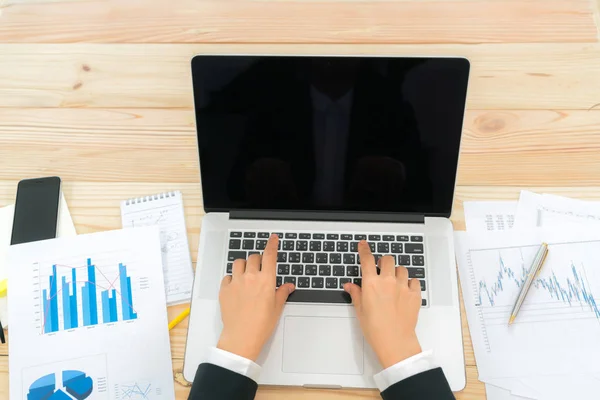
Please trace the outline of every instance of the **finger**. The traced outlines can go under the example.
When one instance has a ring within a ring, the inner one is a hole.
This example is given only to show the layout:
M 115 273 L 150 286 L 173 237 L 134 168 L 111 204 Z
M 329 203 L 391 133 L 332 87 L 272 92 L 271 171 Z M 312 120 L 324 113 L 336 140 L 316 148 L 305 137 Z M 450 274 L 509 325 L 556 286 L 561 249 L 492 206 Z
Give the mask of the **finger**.
M 399 284 L 404 286 L 408 286 L 408 270 L 403 266 L 399 266 L 395 268 L 396 276 L 396 277 Z
M 358 249 L 361 265 L 363 277 L 372 276 L 377 275 L 375 261 L 367 242 L 363 240 L 359 242 Z
M 236 259 L 233 264 L 233 266 L 232 273 L 234 278 L 243 274 L 244 274 L 246 267 L 246 260 L 242 259 Z
M 262 256 L 262 271 L 275 277 L 276 270 L 277 256 L 279 237 L 273 234 L 270 237 L 267 244 Z
M 355 308 L 359 309 L 361 305 L 362 297 L 362 291 L 361 287 L 355 284 L 351 283 L 346 283 L 343 288 L 347 293 L 349 293 L 352 299 L 352 302 L 355 307 Z
M 394 276 L 395 274 L 395 261 L 393 257 L 388 255 L 383 257 L 380 260 L 380 265 L 381 271 L 380 275 L 385 276 Z
M 231 275 L 226 275 L 222 280 L 221 285 L 221 289 L 222 289 L 231 283 L 232 277 Z
M 412 278 L 411 280 L 410 278 L 408 285 L 410 289 L 410 290 L 420 292 L 421 290 L 421 285 L 418 278 Z
M 257 273 L 260 271 L 261 260 L 261 256 L 258 254 L 252 254 L 248 259 L 246 263 L 246 272 L 250 272 Z
M 289 296 L 295 289 L 295 285 L 291 283 L 286 283 L 278 288 L 276 291 L 276 298 L 277 312 L 280 314 Z

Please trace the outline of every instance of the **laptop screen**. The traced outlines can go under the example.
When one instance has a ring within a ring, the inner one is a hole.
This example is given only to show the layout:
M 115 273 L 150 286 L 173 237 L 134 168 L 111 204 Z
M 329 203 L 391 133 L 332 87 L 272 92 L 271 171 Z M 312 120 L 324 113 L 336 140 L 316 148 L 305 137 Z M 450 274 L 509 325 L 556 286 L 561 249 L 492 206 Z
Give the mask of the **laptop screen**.
M 254 210 L 354 211 L 361 212 L 420 213 L 428 215 L 447 215 L 451 212 L 469 73 L 469 61 L 460 58 L 300 57 L 290 56 L 196 56 L 192 62 L 194 95 L 204 206 L 207 211 Z

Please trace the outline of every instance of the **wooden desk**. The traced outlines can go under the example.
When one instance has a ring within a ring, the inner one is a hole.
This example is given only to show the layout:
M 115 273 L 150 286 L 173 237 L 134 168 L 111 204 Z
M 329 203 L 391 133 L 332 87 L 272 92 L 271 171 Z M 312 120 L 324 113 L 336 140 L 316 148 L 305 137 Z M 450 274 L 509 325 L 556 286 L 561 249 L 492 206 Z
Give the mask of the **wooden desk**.
M 460 55 L 471 58 L 472 72 L 453 220 L 457 229 L 464 229 L 462 201 L 477 199 L 516 199 L 520 189 L 529 189 L 600 201 L 600 48 L 595 20 L 600 20 L 598 0 L 398 0 L 394 1 L 328 0 L 227 0 L 122 1 L 118 0 L 0 0 L 0 206 L 13 203 L 18 179 L 54 174 L 63 177 L 65 194 L 79 234 L 120 227 L 119 200 L 166 190 L 183 190 L 191 250 L 195 260 L 203 211 L 199 183 L 189 62 L 192 55 L 203 52 L 353 54 Z M 258 399 L 314 399 L 379 398 L 375 391 L 332 391 L 261 387 Z M 468 384 L 458 399 L 484 399 L 484 386 L 479 382 L 467 324 L 463 317 Z M 187 323 L 183 323 L 171 332 L 174 375 L 181 371 Z M 8 347 L 0 345 L 0 399 L 8 399 Z M 177 399 L 185 399 L 189 389 L 176 383 Z M 168 310 L 172 319 L 183 306 Z

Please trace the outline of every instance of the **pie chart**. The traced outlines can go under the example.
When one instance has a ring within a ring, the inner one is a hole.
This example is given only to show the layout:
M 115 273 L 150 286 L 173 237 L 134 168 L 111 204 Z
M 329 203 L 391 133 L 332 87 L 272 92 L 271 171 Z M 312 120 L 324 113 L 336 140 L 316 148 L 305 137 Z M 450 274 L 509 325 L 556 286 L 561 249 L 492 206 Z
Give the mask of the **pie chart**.
M 83 372 L 75 370 L 66 370 L 61 373 L 62 385 L 57 385 L 56 373 L 50 374 L 40 377 L 30 385 L 26 400 L 83 400 L 89 397 L 93 390 L 93 380 Z

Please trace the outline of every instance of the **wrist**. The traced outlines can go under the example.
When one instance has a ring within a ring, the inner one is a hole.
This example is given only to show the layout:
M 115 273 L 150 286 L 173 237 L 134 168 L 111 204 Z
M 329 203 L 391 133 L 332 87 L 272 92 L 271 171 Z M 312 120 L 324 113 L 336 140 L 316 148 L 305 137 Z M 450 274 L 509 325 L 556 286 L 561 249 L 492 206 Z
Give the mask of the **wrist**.
M 386 369 L 398 363 L 422 352 L 422 350 L 417 338 L 416 334 L 407 337 L 397 339 L 393 346 L 382 348 L 380 352 L 377 353 L 378 358 L 383 369 Z
M 250 360 L 256 363 L 261 350 L 261 346 L 248 342 L 245 338 L 241 339 L 222 334 L 218 342 L 216 347 L 220 349 L 245 358 Z

